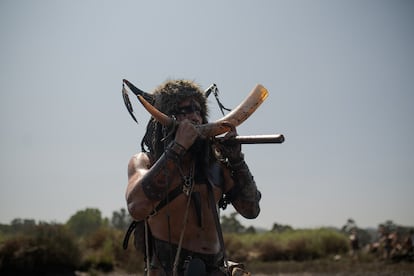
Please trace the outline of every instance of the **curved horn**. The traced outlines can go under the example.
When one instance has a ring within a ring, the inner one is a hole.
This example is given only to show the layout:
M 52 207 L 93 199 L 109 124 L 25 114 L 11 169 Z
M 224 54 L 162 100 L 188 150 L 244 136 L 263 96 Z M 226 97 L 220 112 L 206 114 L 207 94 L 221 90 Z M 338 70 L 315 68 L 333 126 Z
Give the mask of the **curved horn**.
M 262 85 L 258 84 L 254 88 L 241 104 L 240 104 L 232 111 L 225 116 L 218 120 L 214 122 L 201 125 L 197 126 L 201 135 L 205 137 L 210 137 L 219 135 L 227 132 L 231 129 L 224 123 L 229 123 L 236 127 L 245 121 L 264 101 L 268 96 L 268 91 Z M 158 121 L 163 125 L 168 126 L 173 123 L 173 119 L 158 110 L 145 100 L 142 96 L 138 95 L 138 98 L 146 110 Z
M 146 110 L 159 122 L 163 125 L 165 126 L 169 126 L 172 125 L 174 120 L 170 117 L 161 112 L 148 102 L 143 96 L 139 95 L 137 97 Z
M 236 127 L 242 123 L 253 114 L 260 105 L 265 101 L 268 96 L 268 92 L 266 88 L 259 84 L 257 84 L 243 102 L 241 103 L 229 113 L 227 115 L 216 121 L 211 123 L 200 125 L 198 127 L 201 134 L 207 137 L 210 137 L 219 135 L 229 131 L 231 129 L 224 125 L 225 122 L 229 123 Z

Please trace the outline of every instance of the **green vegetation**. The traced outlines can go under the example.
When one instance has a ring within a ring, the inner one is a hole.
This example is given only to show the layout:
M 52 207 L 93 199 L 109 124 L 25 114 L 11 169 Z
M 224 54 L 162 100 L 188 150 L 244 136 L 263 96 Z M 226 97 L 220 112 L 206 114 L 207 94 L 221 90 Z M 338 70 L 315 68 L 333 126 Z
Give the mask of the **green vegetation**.
M 66 224 L 58 224 L 40 223 L 36 224 L 34 220 L 14 219 L 10 225 L 0 225 L 0 274 L 6 273 L 13 274 L 37 274 L 41 275 L 49 273 L 57 274 L 72 273 L 76 270 L 94 273 L 99 271 L 108 272 L 120 267 L 125 271 L 133 272 L 142 271 L 143 267 L 142 257 L 137 253 L 132 245 L 126 250 L 121 247 L 126 228 L 131 220 L 124 209 L 113 213 L 113 224 L 109 223 L 108 219 L 102 218 L 99 210 L 90 208 L 78 212 L 70 218 Z
M 327 257 L 338 254 L 343 254 L 349 251 L 348 241 L 346 236 L 334 230 L 320 228 L 322 229 L 298 230 L 289 230 L 281 233 L 273 232 L 268 232 L 257 234 L 225 234 L 225 242 L 229 257 L 242 261 L 261 261 L 265 262 L 282 261 L 301 261 L 318 259 Z
M 8 225 L 0 225 L 0 274 L 74 274 L 74 271 L 81 271 L 92 275 L 96 275 L 116 270 L 128 273 L 139 273 L 143 271 L 143 257 L 133 246 L 133 234 L 127 250 L 122 249 L 122 244 L 125 232 L 131 221 L 125 209 L 113 212 L 112 219 L 102 218 L 100 210 L 89 208 L 77 212 L 64 224 L 37 222 L 30 219 L 15 219 Z M 375 248 L 376 251 L 362 249 L 371 245 L 372 237 L 368 232 L 358 228 L 353 220 L 348 220 L 347 224 L 341 229 L 294 229 L 287 225 L 282 225 L 275 223 L 270 231 L 258 231 L 253 227 L 245 228 L 237 219 L 235 212 L 228 217 L 223 216 L 221 221 L 224 234 L 228 260 L 244 263 L 250 271 L 255 273 L 317 271 L 315 272 L 344 271 L 345 267 L 355 268 L 356 262 L 368 271 L 380 271 L 378 264 L 381 260 L 382 255 L 377 252 L 383 252 L 381 247 Z M 353 229 L 358 229 L 358 234 L 361 239 L 361 249 L 354 256 L 350 254 L 349 232 Z M 408 228 L 404 230 L 387 221 L 382 229 L 389 231 L 399 228 L 400 233 L 406 233 Z M 408 269 L 412 269 L 412 258 L 410 262 L 406 262 Z
M 68 231 L 63 225 L 44 224 L 40 224 L 31 226 L 30 232 L 22 233 L 11 235 L 6 239 L 2 239 L 0 250 L 0 272 L 17 272 L 21 273 L 30 272 L 40 273 L 51 272 L 63 272 L 72 271 L 78 267 L 80 260 L 80 250 L 76 243 L 73 234 Z M 29 230 L 26 226 L 25 230 Z

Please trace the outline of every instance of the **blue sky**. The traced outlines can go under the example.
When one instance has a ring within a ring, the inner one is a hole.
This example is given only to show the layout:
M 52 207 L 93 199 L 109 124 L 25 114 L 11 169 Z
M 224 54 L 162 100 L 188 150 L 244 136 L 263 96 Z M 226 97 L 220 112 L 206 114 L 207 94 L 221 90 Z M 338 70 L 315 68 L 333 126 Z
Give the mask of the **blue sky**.
M 240 219 L 243 224 L 270 228 L 275 222 L 296 227 L 341 226 L 352 217 L 360 227 L 375 226 L 387 220 L 404 225 L 414 225 L 413 205 L 414 185 L 414 108 L 414 3 L 410 1 L 130 1 L 29 1 L 1 0 L 0 5 L 0 85 L 1 89 L 0 112 L 1 135 L 0 146 L 0 223 L 8 223 L 15 218 L 30 218 L 43 221 L 65 222 L 78 211 L 87 208 L 98 208 L 109 218 L 114 211 L 125 207 L 126 169 L 129 158 L 137 151 L 149 116 L 135 101 L 134 106 L 140 125 L 136 125 L 128 115 L 121 98 L 121 82 L 124 77 L 148 92 L 168 78 L 188 78 L 196 81 L 204 88 L 216 82 L 224 106 L 232 108 L 238 105 L 258 82 L 269 90 L 269 98 L 237 131 L 242 135 L 284 133 L 287 142 L 280 145 L 245 145 L 243 151 L 263 195 L 261 203 L 262 211 L 256 220 Z M 214 100 L 210 97 L 211 121 L 222 117 Z M 225 214 L 234 210 L 230 207 Z

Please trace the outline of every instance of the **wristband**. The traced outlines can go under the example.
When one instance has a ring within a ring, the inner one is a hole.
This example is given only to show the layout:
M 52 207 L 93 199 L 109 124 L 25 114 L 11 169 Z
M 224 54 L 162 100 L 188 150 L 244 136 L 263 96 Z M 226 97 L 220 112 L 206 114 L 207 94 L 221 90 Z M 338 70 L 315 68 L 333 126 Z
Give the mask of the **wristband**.
M 178 157 L 180 158 L 184 156 L 187 150 L 186 149 L 186 148 L 177 142 L 176 141 L 172 141 L 169 145 L 168 147 L 168 151 L 174 154 Z
M 169 157 L 176 160 L 177 161 L 183 157 L 187 151 L 184 146 L 180 144 L 175 141 L 172 141 L 168 146 L 166 151 L 167 157 Z
M 235 171 L 239 170 L 243 167 L 244 167 L 245 164 L 244 155 L 243 153 L 240 153 L 240 157 L 241 158 L 232 160 L 230 161 L 229 159 L 229 164 L 231 168 Z

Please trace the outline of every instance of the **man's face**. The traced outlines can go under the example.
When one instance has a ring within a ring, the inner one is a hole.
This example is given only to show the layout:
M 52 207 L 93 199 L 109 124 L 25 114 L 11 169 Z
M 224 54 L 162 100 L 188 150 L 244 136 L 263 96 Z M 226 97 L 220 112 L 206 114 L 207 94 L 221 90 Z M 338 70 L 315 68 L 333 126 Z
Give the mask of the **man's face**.
M 174 114 L 178 121 L 183 121 L 181 120 L 187 119 L 191 121 L 195 124 L 198 125 L 202 123 L 201 108 L 199 103 L 193 99 L 191 98 L 190 98 L 183 101 L 179 104 L 178 110 Z

